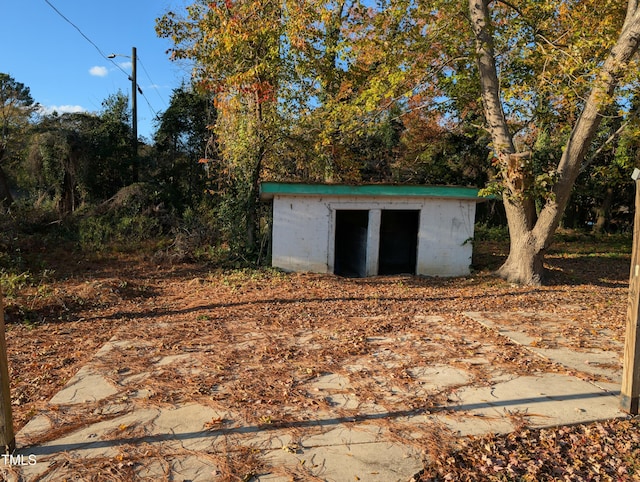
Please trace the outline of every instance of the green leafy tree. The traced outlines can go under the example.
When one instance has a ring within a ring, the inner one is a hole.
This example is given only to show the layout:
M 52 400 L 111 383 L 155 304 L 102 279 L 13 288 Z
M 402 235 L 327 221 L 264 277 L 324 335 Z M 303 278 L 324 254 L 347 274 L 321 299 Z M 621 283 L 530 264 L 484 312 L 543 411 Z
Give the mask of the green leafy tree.
M 482 101 L 483 125 L 491 138 L 492 164 L 497 173 L 495 192 L 502 194 L 509 224 L 510 254 L 498 274 L 511 281 L 526 284 L 540 284 L 544 276 L 544 253 L 551 243 L 585 159 L 592 150 L 607 109 L 628 91 L 618 88 L 630 85 L 637 77 L 636 55 L 640 38 L 640 9 L 635 1 L 629 2 L 626 12 L 620 5 L 590 1 L 539 1 L 493 2 L 486 0 L 470 0 L 462 10 L 458 1 L 441 0 L 431 5 L 429 9 L 416 13 L 428 26 L 424 32 L 437 32 L 441 41 L 428 47 L 440 52 L 441 77 L 448 77 L 449 87 L 464 86 L 463 92 L 477 93 Z M 477 105 L 472 96 L 464 95 L 464 104 Z M 546 147 L 560 145 L 560 151 Z
M 69 214 L 86 202 L 100 202 L 112 196 L 121 188 L 132 182 L 130 141 L 131 131 L 128 122 L 127 98 L 122 93 L 108 97 L 103 104 L 103 111 L 97 115 L 85 113 L 67 113 L 60 115 L 56 113 L 42 118 L 38 124 L 34 126 L 34 133 L 30 140 L 26 168 L 29 187 L 35 190 L 40 200 L 49 199 L 53 200 L 61 216 Z
M 278 109 L 278 96 L 282 62 L 280 54 L 282 29 L 280 4 L 267 0 L 237 1 L 220 0 L 212 2 L 197 1 L 188 7 L 185 18 L 170 12 L 157 21 L 156 28 L 160 36 L 170 38 L 174 43 L 172 59 L 188 59 L 194 62 L 194 80 L 199 86 L 214 93 L 217 120 L 213 129 L 222 165 L 216 171 L 224 174 L 220 185 L 225 194 L 228 211 L 226 217 L 232 230 L 228 242 L 246 251 L 254 251 L 257 242 L 259 225 L 258 200 L 259 182 L 278 138 L 282 123 Z M 238 225 L 244 232 L 239 234 Z
M 100 122 L 85 132 L 90 139 L 90 143 L 92 147 L 92 161 L 88 167 L 89 185 L 89 191 L 93 200 L 103 200 L 112 196 L 121 188 L 131 184 L 134 180 L 131 144 L 132 135 L 130 117 L 130 110 L 128 106 L 128 97 L 120 91 L 110 96 L 102 102 L 102 110 L 98 115 Z
M 7 74 L 0 72 L 0 200 L 5 205 L 11 204 L 13 200 L 6 171 L 7 165 L 15 163 L 24 147 L 31 120 L 38 108 L 30 93 L 30 89 Z
M 629 173 L 640 164 L 638 145 L 637 119 L 630 116 L 626 119 L 617 113 L 622 110 L 620 105 L 614 105 L 605 115 L 593 147 L 588 154 L 580 170 L 563 222 L 564 226 L 581 227 L 592 225 L 594 233 L 612 230 L 627 229 L 629 220 L 628 211 L 634 202 L 634 185 L 630 180 Z
M 43 118 L 31 140 L 26 166 L 34 189 L 39 193 L 38 197 L 41 201 L 47 198 L 53 200 L 61 217 L 74 211 L 87 199 L 88 189 L 88 168 L 92 154 L 92 140 L 86 135 L 86 131 L 94 129 L 99 122 L 97 116 L 81 113 L 66 113 L 61 115 L 54 114 Z
M 212 146 L 214 142 L 210 128 L 215 124 L 215 110 L 211 93 L 206 91 L 200 91 L 185 84 L 173 91 L 168 109 L 159 116 L 155 140 L 157 164 L 153 173 L 153 178 L 166 186 L 172 193 L 171 197 L 174 203 L 181 206 L 195 205 L 208 187 L 208 179 L 216 174 L 212 171 L 215 161 L 213 152 L 208 158 L 208 146 Z

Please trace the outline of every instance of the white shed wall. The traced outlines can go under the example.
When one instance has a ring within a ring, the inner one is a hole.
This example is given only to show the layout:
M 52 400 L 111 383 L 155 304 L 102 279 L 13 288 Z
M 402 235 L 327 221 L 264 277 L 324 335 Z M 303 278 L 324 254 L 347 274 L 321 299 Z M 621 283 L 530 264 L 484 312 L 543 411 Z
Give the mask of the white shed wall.
M 423 207 L 420 218 L 420 227 L 418 235 L 418 256 L 416 272 L 423 275 L 446 276 L 467 275 L 470 271 L 473 245 L 470 241 L 474 234 L 474 224 L 476 203 L 472 201 L 435 199 L 430 199 Z
M 328 253 L 331 212 L 328 206 L 321 199 L 309 197 L 285 197 L 277 196 L 273 198 L 272 255 L 272 266 L 288 271 L 303 272 L 308 271 L 320 273 L 333 272 L 328 270 Z
M 367 271 L 369 275 L 377 275 L 380 219 L 381 209 L 420 210 L 416 274 L 436 276 L 456 276 L 469 274 L 473 246 L 469 241 L 474 232 L 475 200 L 436 198 L 394 198 L 333 196 L 321 197 L 289 195 L 275 195 L 273 201 L 273 223 L 272 266 L 288 271 L 330 273 L 334 271 L 335 231 L 335 211 L 342 209 L 354 210 L 361 209 L 369 210 L 369 227 L 367 247 Z

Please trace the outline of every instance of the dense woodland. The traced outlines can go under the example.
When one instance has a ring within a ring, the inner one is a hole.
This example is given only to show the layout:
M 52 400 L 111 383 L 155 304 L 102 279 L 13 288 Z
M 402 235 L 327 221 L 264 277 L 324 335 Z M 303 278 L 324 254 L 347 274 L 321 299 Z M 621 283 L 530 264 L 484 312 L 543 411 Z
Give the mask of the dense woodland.
M 7 74 L 0 74 L 0 194 L 7 217 L 26 225 L 54 228 L 85 249 L 99 249 L 114 241 L 132 245 L 162 238 L 156 249 L 172 256 L 208 256 L 240 263 L 263 262 L 268 255 L 269 210 L 257 200 L 259 184 L 262 180 L 358 183 L 401 183 L 477 186 L 500 200 L 483 204 L 477 221 L 489 225 L 509 225 L 512 252 L 501 273 L 506 279 L 527 284 L 542 282 L 542 258 L 558 226 L 602 232 L 628 230 L 633 200 L 632 169 L 640 163 L 637 50 L 640 37 L 640 8 L 631 0 L 626 10 L 616 2 L 578 1 L 455 2 L 438 0 L 425 5 L 407 0 L 383 0 L 374 4 L 357 0 L 277 2 L 269 0 L 197 2 L 180 12 L 167 12 L 156 24 L 157 34 L 173 41 L 172 58 L 190 63 L 193 77 L 173 91 L 168 109 L 158 116 L 153 139 L 138 139 L 134 150 L 128 97 L 120 92 L 104 100 L 101 112 L 43 115 L 28 86 Z M 522 268 L 514 269 L 512 256 Z

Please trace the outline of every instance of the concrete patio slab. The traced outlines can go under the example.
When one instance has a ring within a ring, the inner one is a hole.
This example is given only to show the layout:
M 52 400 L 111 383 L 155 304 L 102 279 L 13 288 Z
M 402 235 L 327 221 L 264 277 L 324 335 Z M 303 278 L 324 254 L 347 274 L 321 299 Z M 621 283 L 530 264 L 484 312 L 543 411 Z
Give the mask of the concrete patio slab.
M 479 323 L 524 346 L 530 351 L 535 354 L 574 370 L 608 380 L 617 384 L 621 384 L 622 372 L 622 360 L 621 351 L 608 351 L 593 347 L 587 348 L 575 348 L 569 349 L 565 347 L 547 348 L 540 346 L 535 338 L 527 335 L 522 329 L 517 329 L 510 325 L 506 325 L 500 321 L 507 315 L 500 313 L 465 312 L 464 314 Z M 549 330 L 554 338 L 558 336 L 554 332 L 558 324 L 571 323 L 567 320 L 558 320 L 553 324 L 549 323 L 543 324 L 551 327 Z M 523 312 L 515 314 L 522 316 L 533 316 L 532 313 Z M 621 347 L 621 344 L 611 341 L 612 345 Z M 534 315 L 540 317 L 540 313 Z
M 118 392 L 118 389 L 105 378 L 102 374 L 98 373 L 91 367 L 84 366 L 70 381 L 67 385 L 50 400 L 50 403 L 54 405 L 71 404 L 79 404 L 99 401 L 110 397 Z
M 363 424 L 353 428 L 348 426 L 336 428 L 326 433 L 310 437 L 304 440 L 303 460 L 312 467 L 311 474 L 326 481 L 348 481 L 359 480 L 388 482 L 397 481 L 405 481 L 423 467 L 422 454 L 414 448 L 398 443 L 391 442 L 379 427 Z
M 265 408 L 265 423 L 255 423 L 244 415 L 198 403 L 158 404 L 145 396 L 146 382 L 155 376 L 165 376 L 171 366 L 179 373 L 193 374 L 199 363 L 198 353 L 155 356 L 135 366 L 149 367 L 113 382 L 112 374 L 122 368 L 109 365 L 109 355 L 117 352 L 121 363 L 129 355 L 136 358 L 144 343 L 112 339 L 96 353 L 94 360 L 81 369 L 49 403 L 49 409 L 33 418 L 17 435 L 18 453 L 37 457 L 37 464 L 17 468 L 4 476 L 9 480 L 29 480 L 56 481 L 68 478 L 70 467 L 101 463 L 126 464 L 129 453 L 145 462 L 129 467 L 139 480 L 217 481 L 234 468 L 224 464 L 233 458 L 258 457 L 263 463 L 261 472 L 241 474 L 244 480 L 275 482 L 311 479 L 335 482 L 370 481 L 407 481 L 423 468 L 424 458 L 420 443 L 425 434 L 447 429 L 459 436 L 511 431 L 522 422 L 534 427 L 579 423 L 626 416 L 620 411 L 615 373 L 606 363 L 612 353 L 590 356 L 560 348 L 541 355 L 570 368 L 580 363 L 604 370 L 597 383 L 579 375 L 586 371 L 575 367 L 576 375 L 564 372 L 524 375 L 493 368 L 485 354 L 496 347 L 478 347 L 471 358 L 455 358 L 455 366 L 444 363 L 408 365 L 407 349 L 427 354 L 437 346 L 436 337 L 423 340 L 414 333 L 395 333 L 391 336 L 371 337 L 369 354 L 356 356 L 334 373 L 325 372 L 299 383 L 297 388 L 317 403 L 289 411 L 292 420 L 272 423 Z M 506 336 L 513 336 L 535 351 L 523 334 L 501 325 L 485 313 L 467 313 L 469 317 Z M 234 388 L 221 382 L 212 396 L 224 404 L 224 395 Z M 392 366 L 391 379 L 379 375 L 385 363 Z M 72 424 L 66 419 L 85 412 L 86 418 Z M 484 382 L 474 377 L 474 370 L 484 370 Z M 430 401 L 431 394 L 440 395 L 441 404 Z M 364 388 L 377 390 L 375 398 L 365 393 Z M 67 428 L 59 427 L 66 420 Z
M 543 374 L 539 376 L 526 376 L 484 387 L 464 387 L 455 392 L 460 401 L 453 408 L 457 411 L 465 412 L 479 418 L 512 418 L 524 417 L 531 427 L 544 427 L 562 424 L 572 424 L 588 422 L 603 419 L 620 417 L 618 393 L 605 391 L 591 383 L 569 376 L 557 374 Z

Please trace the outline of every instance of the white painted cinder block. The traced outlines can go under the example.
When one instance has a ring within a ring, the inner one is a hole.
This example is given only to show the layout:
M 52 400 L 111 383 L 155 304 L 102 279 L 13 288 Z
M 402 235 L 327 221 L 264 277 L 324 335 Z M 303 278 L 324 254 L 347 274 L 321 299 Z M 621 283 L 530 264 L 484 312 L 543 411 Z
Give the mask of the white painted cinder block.
M 369 209 L 369 221 L 367 241 L 367 275 L 377 275 L 380 220 L 380 211 L 385 210 L 420 210 L 417 246 L 416 274 L 431 276 L 458 276 L 469 274 L 472 252 L 472 242 L 476 203 L 476 199 L 439 198 L 435 197 L 423 198 L 410 197 L 386 198 L 359 196 L 315 196 L 286 194 L 273 196 L 272 265 L 285 271 L 332 273 L 334 268 L 335 236 L 335 212 L 339 209 Z
M 317 199 L 305 197 L 274 197 L 273 204 L 273 221 L 272 266 L 288 271 L 307 271 L 321 273 L 328 273 L 328 266 L 329 225 L 331 213 L 327 205 Z
M 421 275 L 440 276 L 457 276 L 469 274 L 472 254 L 472 245 L 471 240 L 474 234 L 475 202 L 459 200 L 429 199 L 424 203 L 420 219 L 420 227 L 418 235 L 418 257 L 416 273 Z

